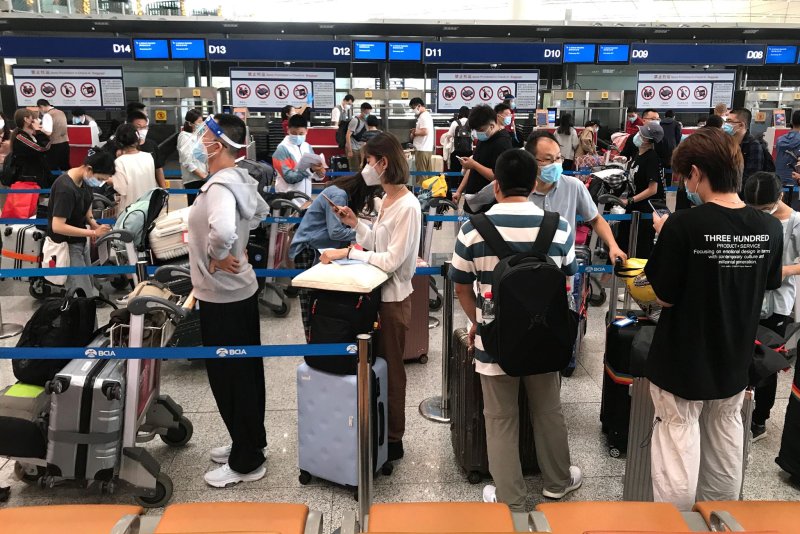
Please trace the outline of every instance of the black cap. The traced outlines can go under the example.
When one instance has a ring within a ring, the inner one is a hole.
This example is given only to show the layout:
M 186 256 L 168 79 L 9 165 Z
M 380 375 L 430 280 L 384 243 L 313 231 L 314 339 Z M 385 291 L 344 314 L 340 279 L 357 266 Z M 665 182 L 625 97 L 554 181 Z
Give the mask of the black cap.
M 115 170 L 115 159 L 112 153 L 99 147 L 92 147 L 89 150 L 84 160 L 83 164 L 91 167 L 95 173 L 110 175 L 114 174 Z

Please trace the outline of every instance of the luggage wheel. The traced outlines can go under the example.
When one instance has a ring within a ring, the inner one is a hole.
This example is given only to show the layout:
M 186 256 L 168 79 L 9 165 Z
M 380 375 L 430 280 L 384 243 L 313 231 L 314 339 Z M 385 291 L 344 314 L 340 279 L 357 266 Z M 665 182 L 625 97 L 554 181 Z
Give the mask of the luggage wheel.
M 470 484 L 478 484 L 482 482 L 483 481 L 483 477 L 481 473 L 477 471 L 470 471 L 468 474 L 467 479 Z
M 388 462 L 386 462 L 381 468 L 381 474 L 385 476 L 390 476 L 393 472 L 394 467 L 392 463 Z
M 429 360 L 428 356 L 427 354 L 424 354 L 420 355 L 417 361 L 421 364 L 426 364 Z
M 136 503 L 145 508 L 157 508 L 162 507 L 167 504 L 171 498 L 173 493 L 173 484 L 171 478 L 163 472 L 158 474 L 156 481 L 156 485 L 154 493 L 152 497 L 140 495 L 135 496 L 134 499 Z
M 36 484 L 44 477 L 46 470 L 44 467 L 30 464 L 24 464 L 18 461 L 14 465 L 14 476 L 19 480 L 28 484 Z
M 300 470 L 300 474 L 299 475 L 298 480 L 301 485 L 305 485 L 309 484 L 312 480 L 313 479 L 312 475 L 308 472 L 303 470 Z
M 182 416 L 177 421 L 176 426 L 169 428 L 166 433 L 160 435 L 161 440 L 170 447 L 181 447 L 187 444 L 190 440 L 193 434 L 193 426 L 190 420 Z
M 623 455 L 620 449 L 616 447 L 610 447 L 609 450 L 609 455 L 613 458 L 619 458 Z

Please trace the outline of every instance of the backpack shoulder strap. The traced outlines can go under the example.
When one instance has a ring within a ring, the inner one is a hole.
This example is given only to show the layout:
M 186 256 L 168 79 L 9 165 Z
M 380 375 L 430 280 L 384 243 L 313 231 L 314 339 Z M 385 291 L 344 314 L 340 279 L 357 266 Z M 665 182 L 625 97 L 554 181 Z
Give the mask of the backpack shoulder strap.
M 470 221 L 478 232 L 483 238 L 493 252 L 501 259 L 508 257 L 514 254 L 514 253 L 486 214 L 478 214 L 470 216 Z
M 555 212 L 545 211 L 543 218 L 534 246 L 534 252 L 547 255 L 555 235 L 558 228 L 560 218 L 559 214 Z

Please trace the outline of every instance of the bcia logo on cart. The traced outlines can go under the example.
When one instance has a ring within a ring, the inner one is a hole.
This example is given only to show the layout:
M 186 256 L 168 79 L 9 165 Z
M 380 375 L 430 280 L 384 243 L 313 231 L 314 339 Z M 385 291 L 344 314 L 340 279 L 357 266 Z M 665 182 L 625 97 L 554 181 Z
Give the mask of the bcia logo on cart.
M 87 348 L 84 353 L 87 358 L 108 357 L 116 357 L 115 351 L 111 350 L 107 350 Z
M 247 356 L 246 350 L 242 349 L 237 349 L 233 348 L 229 349 L 227 348 L 221 347 L 216 350 L 216 355 L 221 358 L 229 356 Z

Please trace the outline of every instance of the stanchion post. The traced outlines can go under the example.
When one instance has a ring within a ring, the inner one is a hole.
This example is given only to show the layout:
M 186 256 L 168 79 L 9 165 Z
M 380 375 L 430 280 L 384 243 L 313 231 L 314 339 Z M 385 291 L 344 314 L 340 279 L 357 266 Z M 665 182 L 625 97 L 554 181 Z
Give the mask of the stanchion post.
M 366 532 L 367 528 L 368 514 L 372 499 L 372 494 L 373 463 L 371 442 L 372 430 L 371 412 L 372 392 L 371 367 L 371 336 L 367 334 L 361 334 L 357 336 L 358 356 L 357 386 L 358 448 L 358 516 L 359 532 Z
M 135 283 L 137 284 L 148 279 L 147 268 L 147 262 L 143 260 L 138 260 L 136 264 L 136 278 Z
M 631 224 L 629 234 L 629 243 L 628 247 L 629 251 L 628 257 L 634 258 L 637 252 L 637 247 L 638 233 L 641 216 L 640 211 L 633 211 L 631 214 Z M 631 300 L 630 292 L 626 291 L 625 294 L 624 305 L 623 309 L 627 312 L 630 308 Z M 613 294 L 612 298 L 617 298 L 617 296 Z
M 449 358 L 452 345 L 454 294 L 454 284 L 449 278 L 449 271 L 452 263 L 448 261 L 442 266 L 442 274 L 444 282 L 443 300 L 442 337 L 442 392 L 440 396 L 431 397 L 423 400 L 419 407 L 420 414 L 425 418 L 435 422 L 450 423 L 449 406 Z

